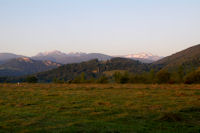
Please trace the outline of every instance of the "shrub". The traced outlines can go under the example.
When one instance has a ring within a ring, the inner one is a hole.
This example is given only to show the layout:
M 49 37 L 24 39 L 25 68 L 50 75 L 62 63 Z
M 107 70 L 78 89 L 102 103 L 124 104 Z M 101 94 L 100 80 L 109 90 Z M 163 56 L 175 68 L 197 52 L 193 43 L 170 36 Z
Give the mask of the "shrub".
M 97 78 L 97 83 L 108 83 L 108 78 L 104 75 L 102 76 L 98 79 Z
M 117 83 L 123 83 L 121 84 L 126 83 L 128 83 L 130 79 L 130 77 L 128 73 L 129 72 L 124 72 L 126 73 L 122 74 L 119 72 L 115 72 L 113 76 L 114 77 L 114 81 Z
M 145 78 L 145 76 L 141 74 L 142 75 L 131 75 L 129 81 L 131 83 L 148 83 L 148 80 L 146 76 Z
M 65 82 L 64 79 L 60 80 L 62 79 L 54 78 L 53 82 L 56 83 L 64 83 Z
M 31 83 L 37 83 L 38 81 L 37 77 L 33 76 L 29 76 L 26 78 L 26 82 Z
M 193 72 L 192 72 L 186 75 L 184 79 L 184 83 L 188 84 L 199 83 L 200 83 L 200 71 L 195 71 Z
M 179 84 L 181 82 L 183 82 L 184 72 L 184 68 L 181 66 L 180 66 L 177 73 L 178 75 Z
M 166 70 L 163 70 L 159 71 L 156 75 L 157 83 L 170 83 L 170 78 L 171 74 L 167 71 Z
M 116 83 L 120 83 L 120 81 L 122 74 L 119 72 L 115 72 L 113 76 L 115 84 Z
M 83 72 L 73 80 L 72 83 L 86 83 L 87 82 L 86 77 L 84 72 Z

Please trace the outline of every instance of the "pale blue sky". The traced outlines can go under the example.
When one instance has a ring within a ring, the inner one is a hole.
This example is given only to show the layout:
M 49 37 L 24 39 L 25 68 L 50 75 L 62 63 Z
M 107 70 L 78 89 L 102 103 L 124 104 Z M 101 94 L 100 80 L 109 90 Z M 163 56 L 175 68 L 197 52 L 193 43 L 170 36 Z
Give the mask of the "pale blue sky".
M 121 55 L 134 53 L 147 52 L 163 56 L 166 56 L 183 49 L 200 43 L 200 0 L 118 0 L 0 0 L 0 52 L 10 52 L 18 54 L 23 54 L 29 56 L 46 51 L 59 50 L 63 52 L 96 52 L 114 55 Z

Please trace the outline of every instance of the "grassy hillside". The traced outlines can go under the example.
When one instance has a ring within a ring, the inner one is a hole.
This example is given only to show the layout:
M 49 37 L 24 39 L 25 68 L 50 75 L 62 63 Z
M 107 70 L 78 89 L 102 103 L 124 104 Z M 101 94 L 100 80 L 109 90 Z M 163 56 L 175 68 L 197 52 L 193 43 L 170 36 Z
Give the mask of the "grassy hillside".
M 154 132 L 159 133 L 199 133 L 200 129 L 200 97 L 200 85 L 129 85 L 110 84 L 104 85 L 95 84 L 87 85 L 89 84 L 77 85 L 73 84 L 69 85 L 61 84 L 22 84 L 18 86 L 15 84 L 0 84 L 0 133 L 21 132 L 42 133 L 49 132 L 47 133 L 74 132 L 92 132 L 101 133 L 105 132 L 118 133 L 125 133 L 129 132 L 142 133 L 150 133 Z
M 183 67 L 184 71 L 187 72 L 192 71 L 194 69 L 198 68 L 200 65 L 200 44 L 199 44 L 179 52 L 172 55 L 164 58 L 158 61 L 153 63 L 155 66 L 163 69 L 167 69 L 173 71 L 177 71 L 180 66 Z

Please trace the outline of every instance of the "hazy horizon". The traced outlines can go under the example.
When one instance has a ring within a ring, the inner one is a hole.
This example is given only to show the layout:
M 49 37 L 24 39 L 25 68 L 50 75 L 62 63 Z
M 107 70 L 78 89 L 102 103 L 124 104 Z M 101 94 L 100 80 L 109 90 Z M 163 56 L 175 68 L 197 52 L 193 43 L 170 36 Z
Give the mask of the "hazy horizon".
M 73 52 L 100 53 L 111 55 L 120 55 L 135 54 L 145 52 L 160 56 L 167 56 L 184 49 L 195 45 L 200 44 L 200 29 L 199 25 L 200 21 L 200 1 L 196 0 L 173 0 L 166 1 L 146 0 L 140 1 L 132 0 L 108 0 L 96 1 L 88 0 L 84 1 L 76 0 L 72 1 L 66 0 L 62 0 L 58 1 L 54 0 L 45 0 L 41 1 L 37 0 L 31 1 L 20 0 L 16 1 L 12 0 L 0 0 L 0 47 L 1 45 L 0 53 L 12 53 L 29 56 L 33 56 L 40 52 L 51 51 L 58 50 L 65 53 Z

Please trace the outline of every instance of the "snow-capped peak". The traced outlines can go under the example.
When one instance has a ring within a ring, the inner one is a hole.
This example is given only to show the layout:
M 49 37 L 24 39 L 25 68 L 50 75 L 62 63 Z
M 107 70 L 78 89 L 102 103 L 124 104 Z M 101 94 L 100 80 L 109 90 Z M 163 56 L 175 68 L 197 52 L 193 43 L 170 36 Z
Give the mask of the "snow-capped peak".
M 155 55 L 154 55 L 150 53 L 146 53 L 142 52 L 144 53 L 132 54 L 126 55 L 123 57 L 130 58 L 143 59 L 145 59 L 155 61 L 161 59 L 162 57 Z
M 66 55 L 66 54 L 57 50 L 53 50 L 55 51 L 46 52 L 42 52 L 36 55 L 39 56 L 43 56 L 54 55 L 61 56 Z
M 79 52 L 70 52 L 66 55 L 71 56 L 81 56 L 82 55 L 87 53 Z
M 125 57 L 130 58 L 147 58 L 154 55 L 150 53 L 139 53 L 137 54 L 130 54 L 125 56 Z

